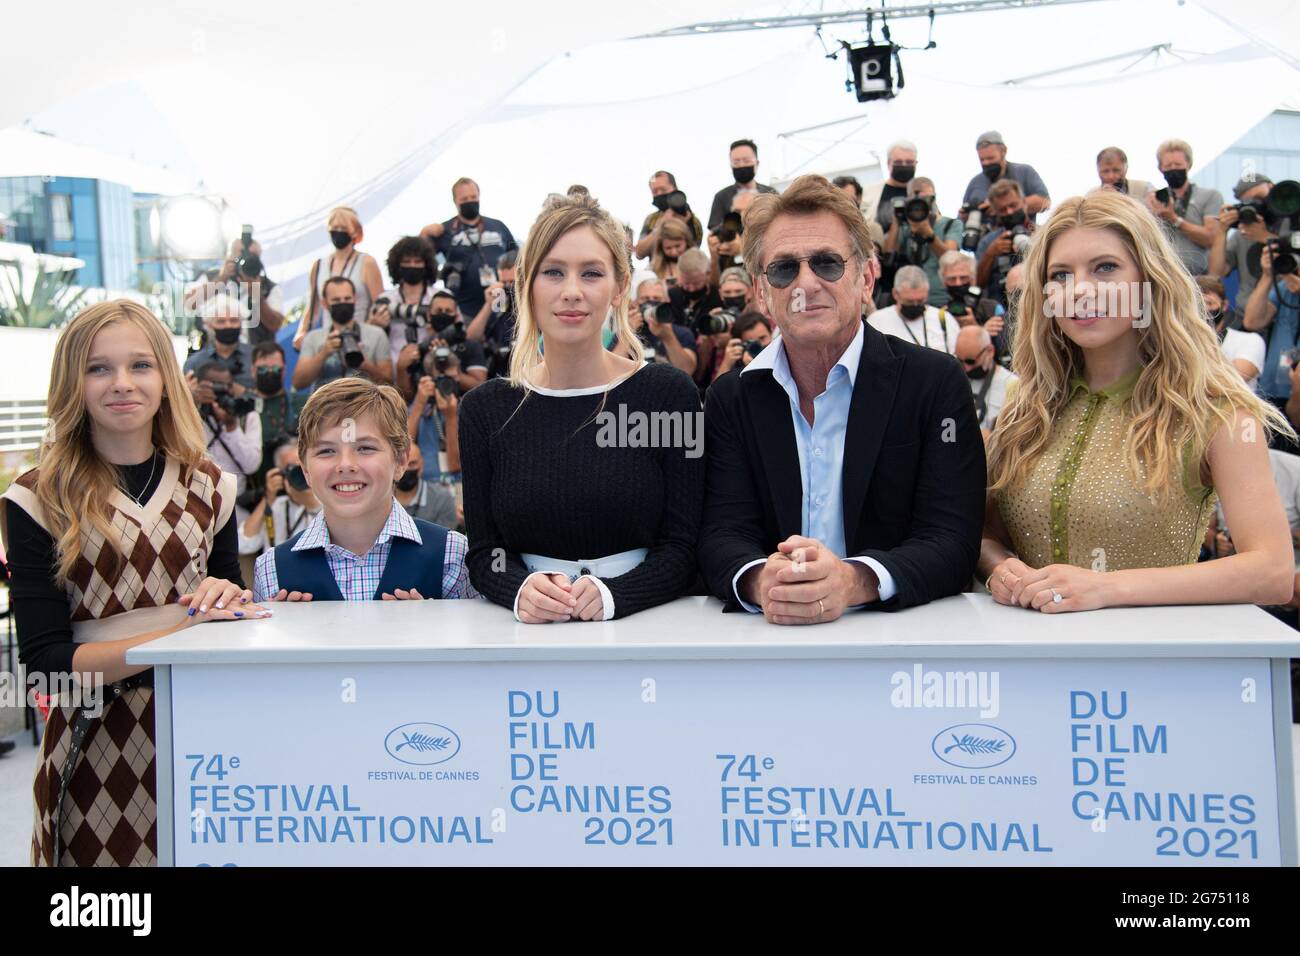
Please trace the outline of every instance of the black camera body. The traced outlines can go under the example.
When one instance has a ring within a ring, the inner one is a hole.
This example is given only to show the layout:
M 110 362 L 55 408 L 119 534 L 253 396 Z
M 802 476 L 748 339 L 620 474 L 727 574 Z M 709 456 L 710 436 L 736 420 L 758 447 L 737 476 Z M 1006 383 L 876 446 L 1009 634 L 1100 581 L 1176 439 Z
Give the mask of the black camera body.
M 347 367 L 354 370 L 360 368 L 364 360 L 364 354 L 361 349 L 359 333 L 349 323 L 349 326 L 339 330 L 341 341 L 340 352 Z
M 1292 275 L 1300 274 L 1300 233 L 1293 233 L 1285 238 L 1270 238 L 1266 244 L 1271 255 L 1272 271 L 1275 276 Z
M 674 308 L 670 302 L 649 302 L 640 307 L 642 316 L 645 321 L 654 321 L 660 323 L 673 323 L 676 317 Z
M 926 196 L 913 196 L 903 202 L 903 216 L 907 221 L 915 223 L 923 222 L 930 218 L 933 210 L 932 200 Z
M 439 276 L 444 285 L 449 292 L 456 294 L 461 285 L 464 268 L 463 262 L 448 260 L 440 271 Z
M 233 395 L 228 384 L 223 382 L 208 382 L 216 400 L 216 404 L 231 417 L 239 419 L 254 411 L 256 407 L 255 399 L 246 394 L 238 397 Z
M 749 340 L 744 343 L 744 351 L 750 356 L 751 360 L 759 355 L 767 346 L 757 340 Z
M 963 207 L 966 217 L 960 248 L 964 251 L 973 253 L 977 248 L 986 229 L 982 212 L 979 208 Z
M 247 279 L 256 278 L 263 273 L 264 267 L 260 257 L 251 251 L 253 229 L 251 225 L 245 224 L 242 228 L 240 239 L 241 251 L 235 262 L 237 274 Z
M 739 212 L 732 211 L 725 214 L 720 224 L 714 231 L 721 242 L 730 243 L 743 234 L 743 219 Z
M 713 315 L 706 311 L 702 311 L 697 314 L 692 327 L 695 333 L 701 335 L 712 335 L 730 331 L 741 314 L 741 310 L 733 307 L 724 307 L 719 314 Z
M 1265 200 L 1251 200 L 1236 204 L 1230 207 L 1238 212 L 1238 225 L 1252 225 L 1261 221 L 1269 222 L 1273 217 L 1269 211 Z

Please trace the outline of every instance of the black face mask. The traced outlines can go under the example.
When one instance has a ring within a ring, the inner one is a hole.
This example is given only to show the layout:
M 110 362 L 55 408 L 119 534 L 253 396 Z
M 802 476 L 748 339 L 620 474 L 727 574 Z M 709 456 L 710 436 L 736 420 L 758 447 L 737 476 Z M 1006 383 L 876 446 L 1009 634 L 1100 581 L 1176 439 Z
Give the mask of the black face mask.
M 411 285 L 422 284 L 426 281 L 427 275 L 427 271 L 425 267 L 402 266 L 399 271 L 400 275 L 400 279 L 402 283 Z
M 677 288 L 679 288 L 684 296 L 689 300 L 694 300 L 699 298 L 704 294 L 705 290 L 704 288 L 693 290 L 688 290 L 680 286 Z
M 1207 316 L 1211 325 L 1213 326 L 1217 326 L 1219 322 L 1223 320 L 1226 312 L 1222 309 L 1217 309 L 1219 310 L 1208 311 Z
M 652 197 L 652 203 L 657 210 L 662 211 L 666 210 L 668 206 L 667 198 L 667 194 L 660 194 Z
M 738 297 L 724 297 L 721 299 L 723 307 L 727 309 L 735 309 L 739 311 L 743 311 L 747 302 L 743 296 Z
M 408 492 L 416 488 L 420 481 L 420 470 L 417 468 L 411 468 L 406 470 L 396 482 L 396 488 L 403 492 Z
M 1005 228 L 1013 228 L 1017 226 L 1024 225 L 1026 221 L 1026 215 L 1023 209 L 1010 214 L 1000 217 L 1001 225 Z
M 966 373 L 969 378 L 975 380 L 983 380 L 988 374 L 988 370 L 981 365 L 976 367 L 967 369 Z
M 1163 175 L 1169 187 L 1173 189 L 1181 189 L 1187 182 L 1187 171 L 1179 169 L 1164 171 Z
M 430 312 L 429 317 L 429 322 L 431 326 L 436 332 L 440 332 L 452 324 L 456 317 L 456 314 L 441 312 Z
M 926 304 L 900 304 L 898 307 L 898 312 L 904 319 L 911 320 L 921 318 L 925 312 Z
M 675 256 L 670 256 L 665 253 L 663 257 L 665 262 L 670 263 L 676 263 L 679 257 L 674 255 Z
M 464 220 L 470 221 L 478 219 L 479 213 L 479 201 L 470 201 L 459 204 L 458 209 L 460 217 Z
M 754 179 L 756 170 L 754 166 L 732 167 L 733 176 L 736 183 L 742 185 L 748 184 Z
M 891 177 L 895 182 L 905 183 L 909 182 L 915 175 L 915 165 L 906 165 L 896 164 L 891 167 Z
M 233 345 L 239 342 L 241 329 L 237 328 L 222 328 L 213 330 L 213 336 L 217 343 L 224 345 Z
M 991 181 L 996 181 L 1002 173 L 1002 164 L 1000 163 L 982 164 L 982 173 Z
M 349 302 L 343 302 L 339 303 L 334 303 L 329 306 L 330 315 L 333 322 L 339 325 L 345 325 L 349 323 L 353 320 L 355 313 L 355 303 Z
M 269 395 L 278 393 L 283 388 L 283 366 L 263 366 L 256 369 L 256 386 L 258 391 Z
M 329 234 L 332 243 L 336 249 L 344 249 L 353 242 L 352 237 L 350 233 L 344 230 L 330 230 Z

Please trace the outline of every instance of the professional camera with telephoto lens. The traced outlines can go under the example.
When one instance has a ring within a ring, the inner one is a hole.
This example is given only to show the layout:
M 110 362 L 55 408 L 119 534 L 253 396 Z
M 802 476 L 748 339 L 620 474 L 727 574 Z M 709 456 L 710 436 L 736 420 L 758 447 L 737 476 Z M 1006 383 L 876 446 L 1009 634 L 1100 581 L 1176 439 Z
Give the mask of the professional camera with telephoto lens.
M 732 307 L 725 307 L 717 314 L 710 314 L 706 312 L 701 312 L 696 315 L 692 329 L 698 335 L 710 335 L 728 332 L 732 329 L 742 310 Z
M 1295 275 L 1300 273 L 1300 233 L 1293 233 L 1284 238 L 1273 238 L 1268 240 L 1267 246 L 1271 256 L 1272 269 L 1274 276 Z
M 725 214 L 720 224 L 714 232 L 722 243 L 730 243 L 743 234 L 743 219 L 739 212 L 732 211 Z
M 979 324 L 983 324 L 987 321 L 988 315 L 981 316 L 979 307 L 982 294 L 981 286 L 970 285 L 962 297 L 958 299 L 951 299 L 945 307 L 949 314 L 958 317 L 964 316 L 970 313 L 974 314 Z
M 984 232 L 983 215 L 980 209 L 965 206 L 961 208 L 966 212 L 966 219 L 960 246 L 963 251 L 974 252 L 977 248 Z
M 255 278 L 263 273 L 263 265 L 259 256 L 251 251 L 253 229 L 252 225 L 246 224 L 242 228 L 240 239 L 241 249 L 235 263 L 237 274 L 246 278 Z
M 256 407 L 255 399 L 247 394 L 237 397 L 231 393 L 229 385 L 223 382 L 208 382 L 214 395 L 217 405 L 231 417 L 239 419 L 254 411 Z
M 661 323 L 671 323 L 674 319 L 674 311 L 671 303 L 663 302 L 649 302 L 641 305 L 641 315 L 646 322 L 653 321 Z
M 766 346 L 758 340 L 749 340 L 744 343 L 744 352 L 750 356 L 751 360 L 757 357 L 763 351 Z
M 932 206 L 930 198 L 926 196 L 914 196 L 903 202 L 903 215 L 908 222 L 919 223 L 928 220 L 932 211 Z
M 457 293 L 461 285 L 464 268 L 463 263 L 456 261 L 448 261 L 441 270 L 439 275 L 447 290 L 453 294 Z
M 1272 218 L 1267 208 L 1266 200 L 1250 200 L 1230 206 L 1238 215 L 1237 221 L 1239 225 L 1252 225 L 1263 220 L 1267 221 Z
M 1168 204 L 1171 199 L 1171 193 L 1169 187 L 1164 187 L 1155 191 L 1155 197 L 1158 202 L 1162 204 Z
M 302 466 L 294 464 L 282 469 L 281 473 L 287 485 L 299 492 L 305 492 L 309 486 Z M 277 493 L 277 498 L 287 493 L 286 488 L 283 484 Z
M 684 218 L 688 218 L 690 214 L 690 209 L 686 195 L 682 190 L 673 190 L 665 195 L 664 204 L 665 208 Z
M 338 329 L 341 341 L 340 351 L 346 365 L 353 370 L 360 368 L 364 360 L 364 355 L 360 346 L 359 334 L 349 322 L 349 326 Z
M 488 363 L 488 378 L 494 378 L 508 375 L 512 356 L 512 347 L 509 343 L 503 344 L 492 341 L 488 341 L 486 352 Z
M 441 395 L 448 396 L 457 393 L 457 383 L 455 378 L 448 374 L 452 353 L 452 349 L 446 346 L 438 346 L 428 352 L 424 364 L 425 373 L 434 378 L 435 386 Z

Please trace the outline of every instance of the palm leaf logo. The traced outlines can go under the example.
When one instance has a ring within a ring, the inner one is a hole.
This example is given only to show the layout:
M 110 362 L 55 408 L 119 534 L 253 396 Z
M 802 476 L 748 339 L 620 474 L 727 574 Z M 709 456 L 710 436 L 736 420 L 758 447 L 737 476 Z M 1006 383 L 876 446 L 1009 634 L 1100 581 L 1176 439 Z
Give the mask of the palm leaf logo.
M 429 751 L 438 751 L 446 749 L 450 744 L 450 739 L 446 737 L 433 737 L 419 733 L 409 734 L 402 732 L 403 742 L 394 747 L 394 753 L 409 745 L 413 750 L 423 753 Z
M 999 753 L 1005 747 L 1006 741 L 1001 739 L 991 738 L 981 738 L 970 734 L 966 734 L 959 738 L 954 733 L 952 737 L 953 743 L 944 749 L 944 755 L 956 748 L 969 755 Z

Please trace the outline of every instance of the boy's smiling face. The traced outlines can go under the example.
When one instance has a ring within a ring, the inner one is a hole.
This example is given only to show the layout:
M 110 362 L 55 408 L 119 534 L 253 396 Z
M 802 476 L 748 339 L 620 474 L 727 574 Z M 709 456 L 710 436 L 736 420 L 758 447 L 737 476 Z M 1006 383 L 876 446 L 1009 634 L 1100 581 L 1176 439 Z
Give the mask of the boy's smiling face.
M 370 415 L 355 420 L 345 419 L 324 429 L 307 452 L 304 469 L 310 487 L 330 515 L 342 518 L 360 517 L 390 510 L 394 481 L 401 476 L 406 466 L 405 457 L 399 460 Z

